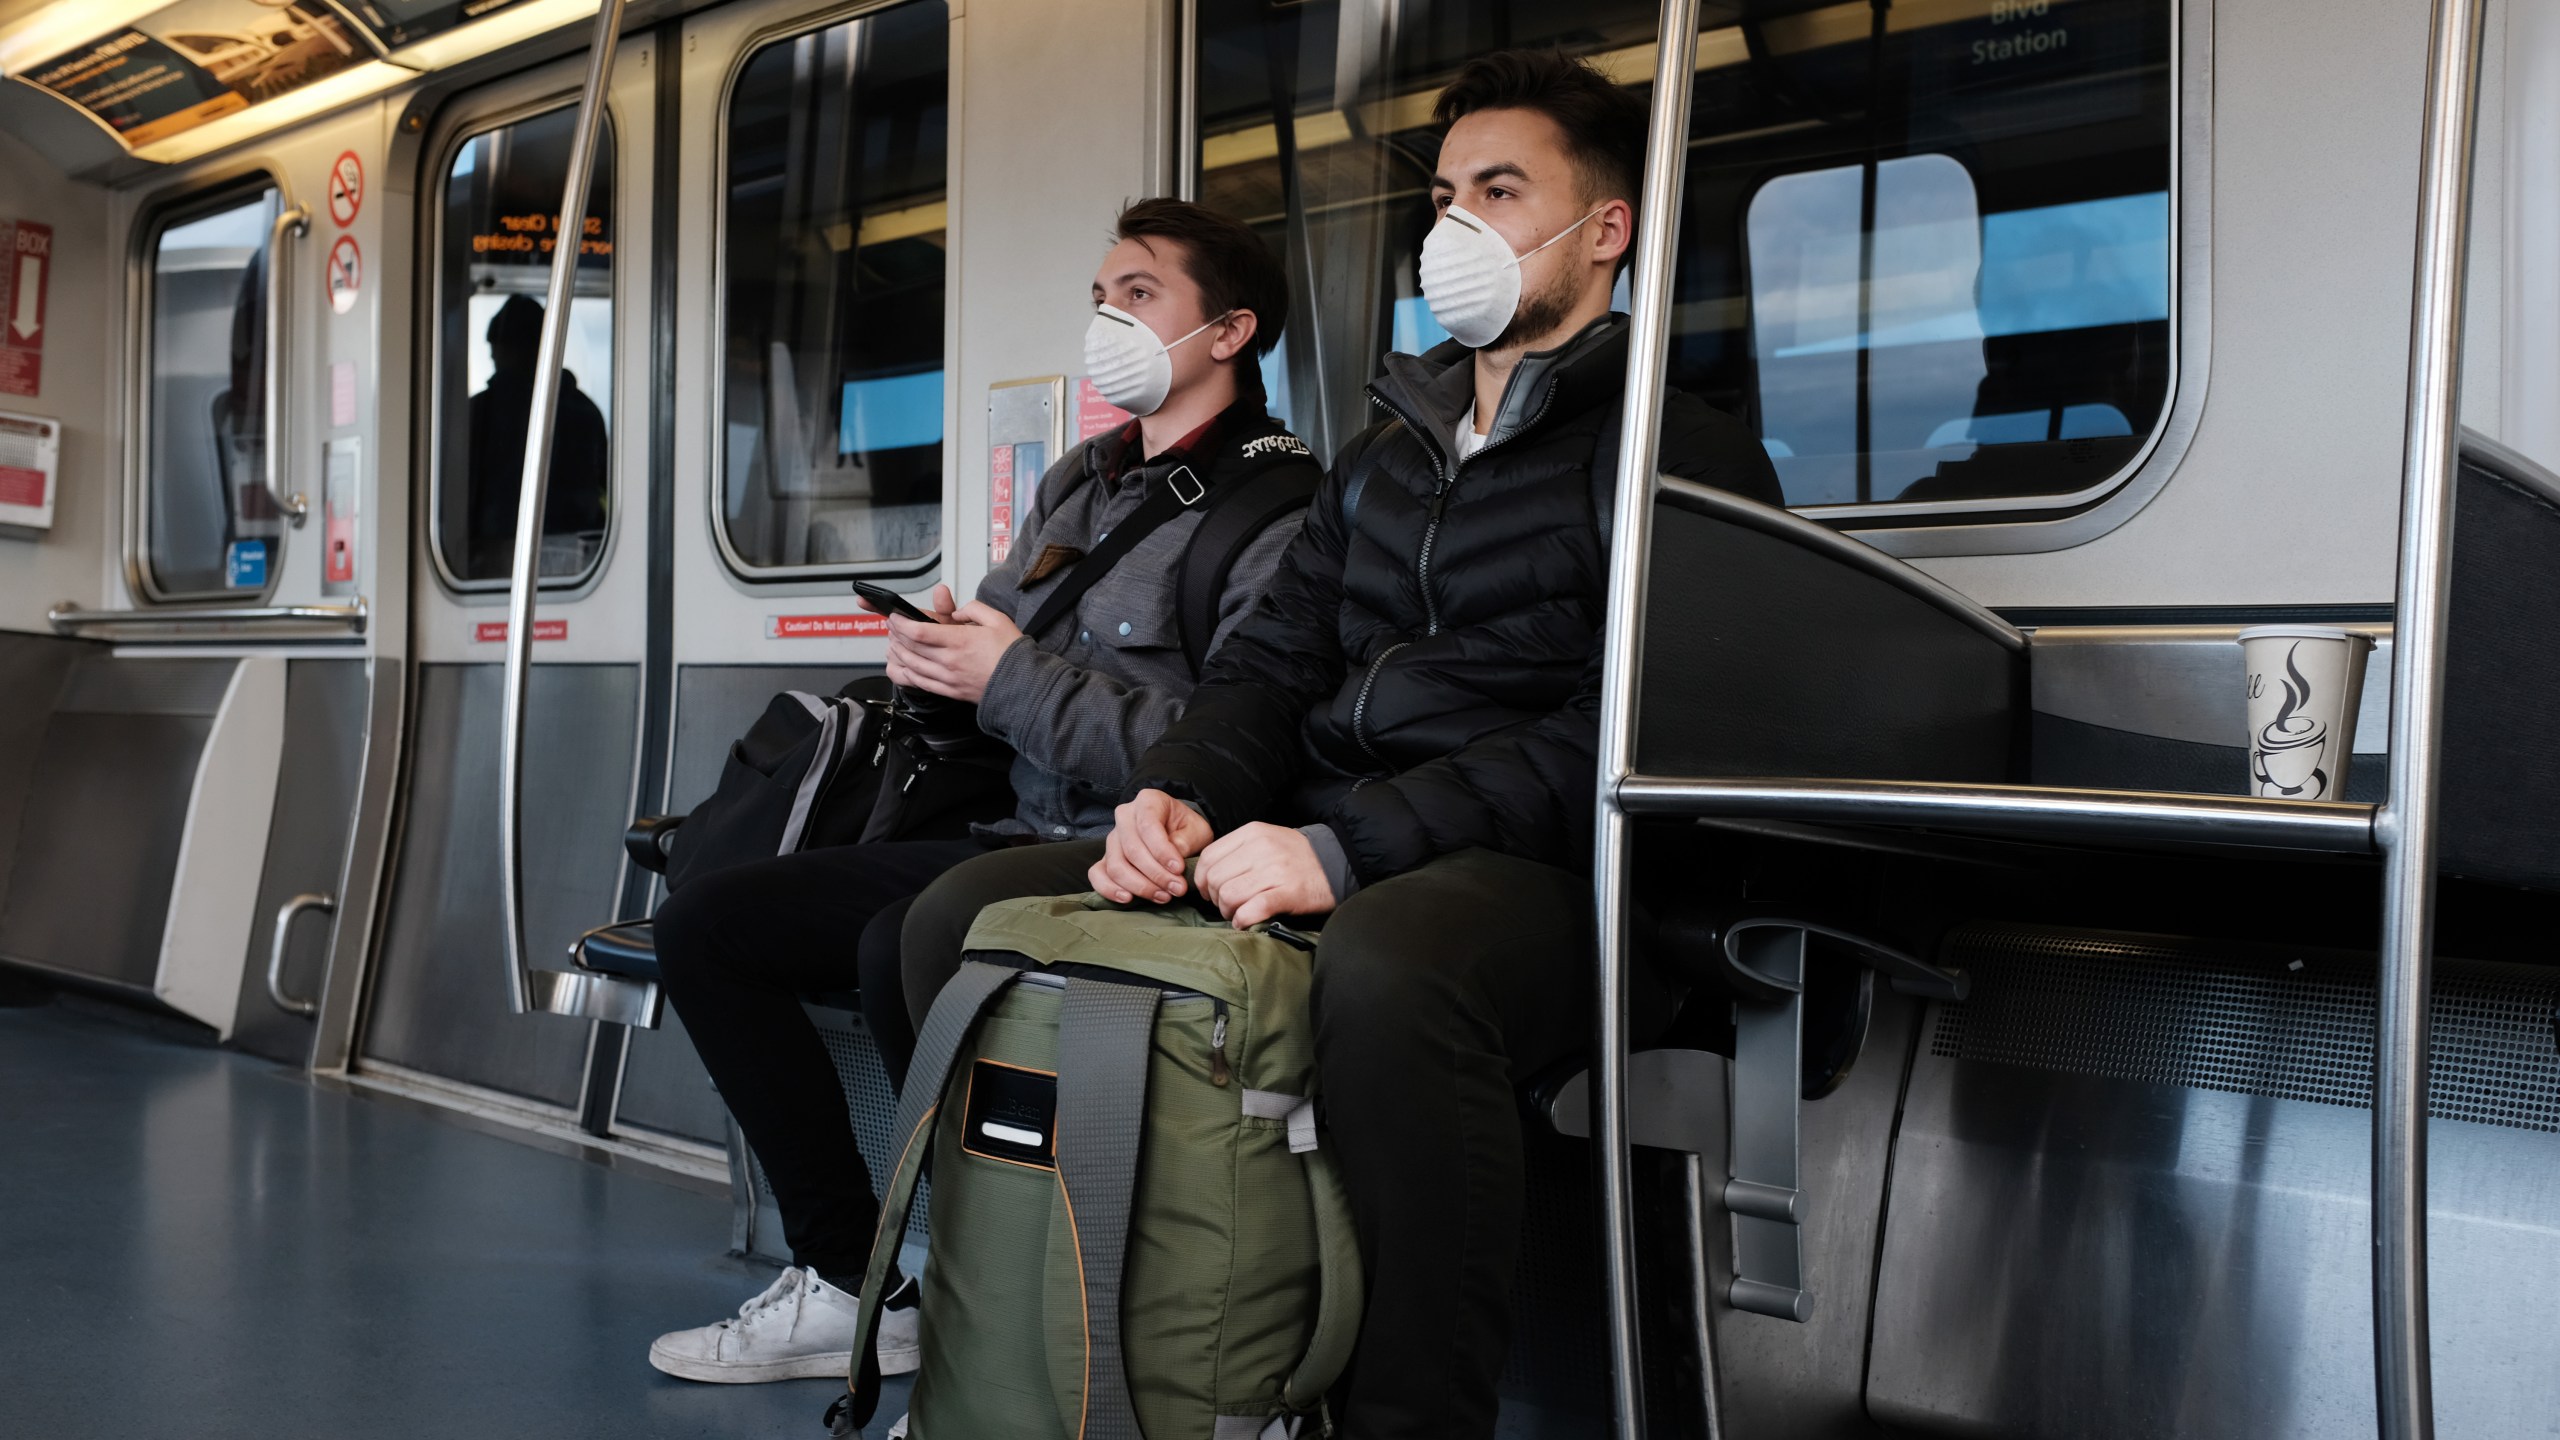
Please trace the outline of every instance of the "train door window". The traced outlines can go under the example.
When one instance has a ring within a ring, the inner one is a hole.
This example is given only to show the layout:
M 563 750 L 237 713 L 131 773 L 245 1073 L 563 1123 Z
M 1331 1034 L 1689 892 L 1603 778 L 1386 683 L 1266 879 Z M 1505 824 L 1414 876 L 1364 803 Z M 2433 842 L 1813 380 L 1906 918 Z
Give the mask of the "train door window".
M 1672 311 L 1672 382 L 1754 424 L 1794 505 L 1895 525 L 2084 506 L 2130 472 L 2168 411 L 2172 386 L 2175 7 L 2171 0 L 1761 0 L 1710 4 L 1699 37 Z M 1442 339 L 1414 274 L 1441 131 L 1429 118 L 1437 93 L 1471 57 L 1502 47 L 1561 48 L 1638 90 L 1650 90 L 1656 8 L 1623 0 L 1198 0 L 1195 155 L 1202 201 L 1261 229 L 1287 257 L 1297 317 L 1269 365 L 1275 405 L 1310 440 L 1329 450 L 1370 418 L 1360 391 L 1386 348 L 1416 351 Z
M 564 107 L 472 135 L 461 142 L 444 169 L 437 255 L 435 556 L 446 581 L 460 589 L 502 589 L 511 572 L 537 353 L 544 322 L 558 214 L 575 112 Z M 608 122 L 597 152 L 570 306 L 564 373 L 555 417 L 538 568 L 545 586 L 574 586 L 599 566 L 611 521 L 610 474 L 613 394 L 615 151 Z
M 280 201 L 274 188 L 262 188 L 175 212 L 157 232 L 150 251 L 146 386 L 147 424 L 143 466 L 143 576 L 157 598 L 208 597 L 265 591 L 285 524 L 265 485 L 268 247 Z
M 743 574 L 803 577 L 835 571 L 913 571 L 940 551 L 943 485 L 949 19 L 941 0 L 919 0 L 756 49 L 735 78 L 726 110 L 721 415 L 715 530 L 730 564 Z

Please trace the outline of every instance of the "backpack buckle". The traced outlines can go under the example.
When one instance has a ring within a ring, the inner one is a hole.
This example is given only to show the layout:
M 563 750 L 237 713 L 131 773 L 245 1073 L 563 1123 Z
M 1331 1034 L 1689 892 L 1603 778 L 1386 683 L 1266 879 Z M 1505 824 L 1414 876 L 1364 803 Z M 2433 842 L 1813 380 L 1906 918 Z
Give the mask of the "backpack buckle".
M 1206 485 L 1188 465 L 1178 466 L 1167 478 L 1168 485 L 1175 497 L 1186 507 L 1196 505 L 1206 494 Z M 1185 484 L 1186 479 L 1190 488 L 1186 493 Z

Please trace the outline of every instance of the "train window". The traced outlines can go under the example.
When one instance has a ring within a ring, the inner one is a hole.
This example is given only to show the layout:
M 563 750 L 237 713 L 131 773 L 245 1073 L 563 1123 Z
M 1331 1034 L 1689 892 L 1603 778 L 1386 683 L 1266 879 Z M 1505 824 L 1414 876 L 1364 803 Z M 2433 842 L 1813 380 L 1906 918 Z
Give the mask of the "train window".
M 1777 465 L 1790 503 L 1901 524 L 2085 505 L 2133 467 L 2168 408 L 2171 386 L 2174 7 L 2170 0 L 1906 0 L 1902 3 L 1710 3 L 1700 36 L 1674 294 L 1672 382 L 1751 422 Z M 1301 433 L 1331 448 L 1367 421 L 1361 389 L 1384 349 L 1417 350 L 1442 340 L 1414 275 L 1440 133 L 1429 117 L 1437 92 L 1470 56 L 1506 46 L 1556 47 L 1588 59 L 1619 82 L 1650 89 L 1656 9 L 1630 0 L 1552 6 L 1530 0 L 1198 0 L 1196 160 L 1202 201 L 1256 225 L 1287 255 L 1298 316 L 1268 365 L 1275 403 Z
M 723 424 L 714 501 L 720 542 L 732 566 L 747 574 L 862 569 L 909 570 L 938 553 L 941 538 L 945 401 L 944 338 L 949 19 L 941 0 L 920 0 L 758 48 L 738 73 L 727 109 L 723 249 Z
M 148 359 L 143 560 L 150 589 L 161 598 L 262 592 L 285 524 L 264 483 L 268 244 L 280 201 L 274 188 L 263 188 L 178 212 L 160 228 L 151 246 L 148 335 L 142 348 Z
M 437 273 L 435 554 L 447 581 L 465 589 L 502 587 L 511 573 L 533 384 L 575 112 L 564 107 L 473 135 L 459 144 L 444 173 Z M 609 480 L 613 394 L 615 150 L 608 123 L 596 156 L 570 308 L 562 387 L 555 417 L 539 561 L 544 585 L 574 585 L 600 563 L 611 515 Z

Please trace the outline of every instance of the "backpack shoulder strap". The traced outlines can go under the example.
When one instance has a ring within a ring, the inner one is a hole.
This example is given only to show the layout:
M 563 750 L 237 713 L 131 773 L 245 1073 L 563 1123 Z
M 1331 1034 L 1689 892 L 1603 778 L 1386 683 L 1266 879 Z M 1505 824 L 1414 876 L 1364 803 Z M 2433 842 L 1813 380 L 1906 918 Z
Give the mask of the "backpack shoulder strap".
M 1130 1393 L 1122 1344 L 1121 1299 L 1140 1150 L 1145 1128 L 1147 1075 L 1160 993 L 1157 988 L 1069 976 L 1058 1013 L 1057 1135 L 1075 1138 L 1056 1149 L 1057 1174 L 1068 1203 L 1083 1293 L 1087 1340 L 1083 1440 L 1143 1440 Z
M 1072 611 L 1077 601 L 1107 574 L 1124 554 L 1175 516 L 1205 501 L 1209 492 L 1192 467 L 1184 464 L 1170 473 L 1164 483 L 1151 489 L 1132 513 L 1117 524 L 1101 542 L 1075 564 L 1021 630 L 1036 637 Z
M 979 1019 L 1023 972 L 983 961 L 967 961 L 939 993 L 922 1027 L 892 1132 L 900 1149 L 883 1198 L 868 1268 L 861 1287 L 847 1394 L 829 1407 L 826 1417 L 832 1437 L 857 1437 L 876 1411 L 882 1386 L 875 1338 L 889 1270 L 905 1233 L 951 1066 Z
M 1185 657 L 1195 678 L 1200 674 L 1217 631 L 1223 600 L 1235 563 L 1270 526 L 1305 509 L 1322 479 L 1322 470 L 1309 458 L 1293 455 L 1284 462 L 1265 466 L 1244 478 L 1220 485 L 1182 555 L 1176 589 L 1176 618 Z

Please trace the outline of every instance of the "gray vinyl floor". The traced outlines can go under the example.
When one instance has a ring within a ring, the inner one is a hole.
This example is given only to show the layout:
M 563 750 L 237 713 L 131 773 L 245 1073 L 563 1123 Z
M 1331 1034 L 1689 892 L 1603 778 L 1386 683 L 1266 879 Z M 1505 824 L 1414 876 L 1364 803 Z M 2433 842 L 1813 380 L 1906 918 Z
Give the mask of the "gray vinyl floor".
M 265 1061 L 164 1036 L 93 1009 L 61 1002 L 0 1011 L 0 1440 L 80 1440 L 86 1437 L 340 1437 L 499 1440 L 503 1437 L 824 1437 L 819 1417 L 841 1382 L 712 1387 L 671 1380 L 646 1365 L 646 1345 L 659 1331 L 718 1319 L 771 1280 L 772 1268 L 728 1258 L 726 1197 L 489 1134 L 424 1106 L 318 1085 Z

